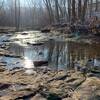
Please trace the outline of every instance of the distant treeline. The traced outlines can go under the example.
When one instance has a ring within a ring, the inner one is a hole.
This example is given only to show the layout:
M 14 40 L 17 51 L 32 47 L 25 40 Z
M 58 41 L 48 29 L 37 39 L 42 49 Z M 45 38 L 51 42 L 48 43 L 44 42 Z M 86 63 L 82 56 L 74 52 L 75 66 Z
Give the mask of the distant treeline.
M 91 16 L 93 11 L 98 12 L 100 8 L 100 0 L 0 0 L 0 26 L 7 26 L 16 27 L 16 30 L 19 30 L 20 27 L 29 27 L 33 29 L 38 29 L 43 27 L 46 26 L 54 24 L 65 23 L 75 23 L 76 21 L 80 21 L 81 23 L 85 21 L 86 15 Z

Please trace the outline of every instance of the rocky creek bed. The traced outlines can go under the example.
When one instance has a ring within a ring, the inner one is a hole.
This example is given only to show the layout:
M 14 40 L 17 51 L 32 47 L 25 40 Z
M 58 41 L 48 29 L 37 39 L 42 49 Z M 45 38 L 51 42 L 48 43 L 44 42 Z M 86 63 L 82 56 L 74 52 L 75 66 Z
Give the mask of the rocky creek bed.
M 33 74 L 27 74 L 25 65 L 26 66 L 30 68 L 32 66 L 29 59 L 34 56 L 33 53 L 34 48 L 30 48 L 22 49 L 28 45 L 30 46 L 28 47 L 33 47 L 35 43 L 36 44 L 41 45 L 45 41 L 52 40 L 56 39 L 59 40 L 63 39 L 63 41 L 70 40 L 76 40 L 77 37 L 73 38 L 65 38 L 68 36 L 63 34 L 59 36 L 59 33 L 55 33 L 55 35 L 52 35 L 52 33 L 45 33 L 41 34 L 35 31 L 36 32 L 29 32 L 32 34 L 29 34 L 26 32 L 14 34 L 13 33 L 5 34 L 1 35 L 0 40 L 0 100 L 100 100 L 100 71 L 93 71 L 89 70 L 88 72 L 84 73 L 80 71 L 77 71 L 73 69 L 68 70 L 62 69 L 64 70 L 53 70 L 45 68 L 44 67 L 48 67 L 49 66 L 44 66 L 43 65 L 43 69 L 34 69 L 32 73 Z M 91 50 L 92 45 L 82 45 L 87 47 L 84 48 L 88 48 L 90 46 L 90 48 L 88 49 L 81 48 L 80 46 L 75 46 L 79 44 L 77 44 L 71 49 L 69 49 L 71 57 L 80 59 L 85 58 L 85 60 L 96 57 L 100 57 L 99 46 L 97 41 L 95 45 L 94 43 L 94 46 L 93 50 Z M 67 52 L 66 51 L 64 45 L 62 47 L 64 48 L 61 53 L 63 55 Z M 12 47 L 11 49 L 12 45 L 10 45 L 14 43 L 13 48 Z M 84 54 L 82 53 L 78 55 L 80 52 L 84 52 Z M 84 56 L 85 53 L 87 53 L 87 57 L 86 55 Z M 79 40 L 76 42 L 80 42 L 80 38 Z M 42 50 L 44 50 L 44 47 L 42 47 Z M 28 58 L 28 62 L 26 61 L 27 59 L 25 58 Z M 71 58 L 69 62 L 72 62 Z M 86 64 L 82 64 L 83 67 Z M 35 48 L 37 52 L 37 50 L 39 49 Z M 76 48 L 78 49 L 76 51 L 75 47 Z M 73 51 L 74 52 L 76 53 L 74 55 Z M 61 46 L 57 46 L 59 47 L 58 50 L 60 47 Z M 21 46 L 21 48 L 18 47 Z M 41 52 L 38 53 L 41 54 Z M 65 56 L 61 56 L 64 57 L 66 57 Z M 69 65 L 72 66 L 72 65 L 73 64 Z M 67 44 L 70 45 L 72 44 Z M 33 57 L 32 60 L 33 62 Z M 86 42 L 85 40 L 83 39 Z
M 71 70 L 69 71 L 60 71 L 56 72 L 52 71 L 41 71 L 35 72 L 31 75 L 27 75 L 23 69 L 17 69 L 10 71 L 6 70 L 5 71 L 4 68 L 0 69 L 0 100 L 100 100 L 100 77 L 96 76 L 95 74 L 91 73 L 84 74 L 78 71 Z

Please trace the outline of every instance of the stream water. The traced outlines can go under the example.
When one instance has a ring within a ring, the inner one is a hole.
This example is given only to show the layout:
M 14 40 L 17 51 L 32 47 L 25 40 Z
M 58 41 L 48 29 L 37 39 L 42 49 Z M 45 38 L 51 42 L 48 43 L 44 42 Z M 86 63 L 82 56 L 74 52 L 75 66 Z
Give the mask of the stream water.
M 99 59 L 100 57 L 100 45 L 92 44 L 92 45 L 81 43 L 70 42 L 58 41 L 51 40 L 47 42 L 42 45 L 36 46 L 31 46 L 29 45 L 25 47 L 19 46 L 15 44 L 11 44 L 10 48 L 9 49 L 9 50 L 14 52 L 16 55 L 23 56 L 25 60 L 24 63 L 25 61 L 25 66 L 23 67 L 28 68 L 26 67 L 31 68 L 33 67 L 31 66 L 34 66 L 33 62 L 36 61 L 48 61 L 48 66 L 53 69 L 65 69 L 74 67 L 75 62 L 79 62 L 80 64 L 80 66 L 85 66 L 85 65 L 89 60 L 93 60 L 94 61 L 95 59 Z
M 63 41 L 54 39 L 51 39 L 51 38 L 44 42 L 35 44 L 33 43 L 35 42 L 31 42 L 29 43 L 30 39 L 32 41 L 34 36 L 32 38 L 32 34 L 30 37 L 26 35 L 22 35 L 22 38 L 20 34 L 20 38 L 19 40 L 15 39 L 17 41 L 11 42 L 10 41 L 9 46 L 8 50 L 12 52 L 16 55 L 18 56 L 22 56 L 24 59 L 22 60 L 19 58 L 4 57 L 0 57 L 0 61 L 2 62 L 6 62 L 7 68 L 22 67 L 29 68 L 33 68 L 35 67 L 34 64 L 35 61 L 39 62 L 42 61 L 47 61 L 48 63 L 47 65 L 43 64 L 45 65 L 42 64 L 42 66 L 48 66 L 48 68 L 50 68 L 58 70 L 58 69 L 60 70 L 64 69 L 64 70 L 69 68 L 73 68 L 75 66 L 75 62 L 79 62 L 80 66 L 85 66 L 88 62 L 90 60 L 97 63 L 99 67 L 100 63 L 100 44 L 88 44 L 84 43 L 68 42 Z M 25 41 L 26 40 L 25 44 L 23 41 Z M 10 38 L 12 38 L 11 36 Z M 35 35 L 36 37 L 36 34 Z M 21 45 L 22 44 L 24 45 Z

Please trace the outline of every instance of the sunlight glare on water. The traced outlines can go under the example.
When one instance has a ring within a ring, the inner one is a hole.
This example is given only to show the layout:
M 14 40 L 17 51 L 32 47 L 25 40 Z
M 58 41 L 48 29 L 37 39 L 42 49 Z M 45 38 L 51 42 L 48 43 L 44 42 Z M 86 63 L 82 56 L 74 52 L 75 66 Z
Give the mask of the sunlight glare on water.
M 34 66 L 33 61 L 27 58 L 27 57 L 23 58 L 25 59 L 24 64 L 24 68 L 30 69 L 35 67 Z

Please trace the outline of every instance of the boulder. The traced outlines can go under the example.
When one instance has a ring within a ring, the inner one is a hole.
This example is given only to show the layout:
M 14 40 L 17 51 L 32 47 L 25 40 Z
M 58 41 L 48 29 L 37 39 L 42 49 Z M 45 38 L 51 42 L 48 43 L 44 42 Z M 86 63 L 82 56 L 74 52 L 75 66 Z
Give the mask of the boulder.
M 87 78 L 86 81 L 81 84 L 75 91 L 73 95 L 73 99 L 76 100 L 100 100 L 100 79 L 95 77 L 89 77 L 91 78 Z

